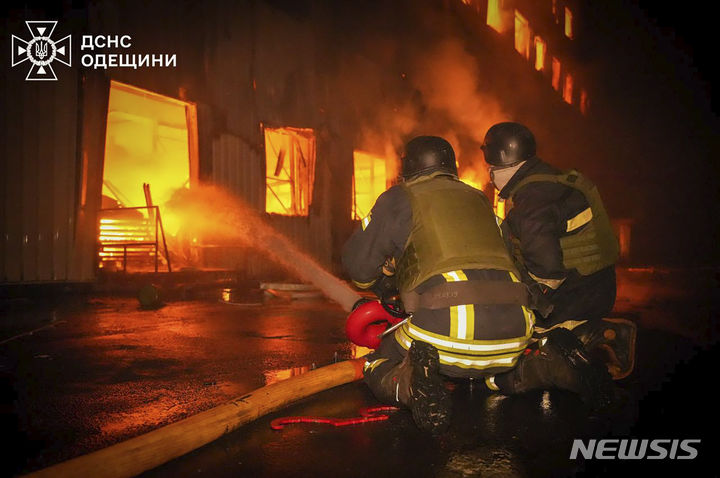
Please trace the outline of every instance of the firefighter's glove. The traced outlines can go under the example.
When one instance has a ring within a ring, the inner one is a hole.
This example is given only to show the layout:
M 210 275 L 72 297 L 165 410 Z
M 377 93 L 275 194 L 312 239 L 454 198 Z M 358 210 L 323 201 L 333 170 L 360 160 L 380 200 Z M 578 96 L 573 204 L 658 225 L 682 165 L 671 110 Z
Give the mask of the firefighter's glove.
M 553 310 L 554 306 L 550 301 L 548 291 L 553 291 L 545 286 L 536 282 L 528 285 L 528 289 L 530 300 L 530 308 L 538 312 L 543 318 L 547 318 Z
M 397 285 L 397 281 L 394 276 L 390 276 L 382 275 L 370 288 L 371 291 L 376 294 L 376 296 L 382 300 L 388 300 L 395 296 L 399 295 L 399 291 Z

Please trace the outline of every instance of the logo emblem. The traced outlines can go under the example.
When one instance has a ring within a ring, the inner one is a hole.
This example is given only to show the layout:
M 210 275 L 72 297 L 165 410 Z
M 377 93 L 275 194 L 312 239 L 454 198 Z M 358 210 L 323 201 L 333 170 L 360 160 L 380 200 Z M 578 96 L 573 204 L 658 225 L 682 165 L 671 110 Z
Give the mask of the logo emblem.
M 52 62 L 56 60 L 64 65 L 71 66 L 71 36 L 69 35 L 57 41 L 50 39 L 58 21 L 25 21 L 32 37 L 28 42 L 12 34 L 12 67 L 29 60 L 31 66 L 25 80 L 46 81 L 58 80 L 52 67 Z

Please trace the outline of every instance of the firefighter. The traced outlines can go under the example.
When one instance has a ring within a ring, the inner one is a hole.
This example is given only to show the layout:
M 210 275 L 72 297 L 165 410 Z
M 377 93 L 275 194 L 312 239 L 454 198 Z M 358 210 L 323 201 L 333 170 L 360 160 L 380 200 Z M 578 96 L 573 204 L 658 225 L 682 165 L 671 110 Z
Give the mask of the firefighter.
M 482 148 L 492 181 L 506 203 L 506 217 L 502 224 L 503 233 L 524 282 L 528 285 L 533 297 L 533 307 L 539 315 L 538 329 L 546 329 L 559 326 L 570 328 L 582 323 L 576 331 L 587 345 L 588 340 L 606 340 L 602 333 L 596 333 L 599 326 L 610 330 L 605 336 L 626 342 L 621 346 L 614 344 L 605 348 L 612 353 L 629 350 L 631 340 L 634 344 L 635 324 L 623 321 L 597 323 L 611 312 L 616 298 L 616 281 L 615 266 L 619 253 L 618 243 L 597 188 L 577 170 L 561 171 L 541 160 L 536 154 L 536 141 L 531 131 L 523 125 L 513 122 L 503 122 L 493 126 L 487 131 Z M 616 373 L 630 373 L 632 357 L 612 357 Z
M 492 390 L 511 393 L 540 388 L 559 387 L 577 392 L 587 399 L 599 396 L 596 385 L 602 381 L 579 380 L 580 376 L 596 378 L 596 374 L 586 372 L 590 365 L 577 338 L 566 330 L 552 332 L 541 341 L 531 344 L 534 326 L 534 314 L 527 306 L 527 291 L 501 237 L 491 206 L 483 193 L 458 180 L 454 151 L 446 140 L 432 136 L 419 136 L 407 143 L 402 160 L 401 182 L 380 195 L 371 211 L 343 247 L 342 264 L 356 286 L 389 296 L 394 284 L 410 317 L 403 325 L 382 340 L 379 347 L 368 356 L 365 366 L 365 381 L 379 400 L 409 406 L 419 429 L 439 434 L 450 424 L 451 402 L 441 377 L 482 378 Z

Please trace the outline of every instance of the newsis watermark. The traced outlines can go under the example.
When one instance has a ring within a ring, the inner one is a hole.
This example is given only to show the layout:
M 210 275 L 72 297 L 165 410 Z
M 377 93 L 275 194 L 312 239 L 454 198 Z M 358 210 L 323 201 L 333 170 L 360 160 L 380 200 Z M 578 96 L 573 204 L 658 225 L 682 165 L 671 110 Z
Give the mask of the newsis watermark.
M 581 457 L 587 460 L 593 459 L 602 460 L 692 460 L 698 457 L 698 447 L 701 442 L 701 439 L 625 439 L 591 439 L 587 440 L 575 439 L 570 452 L 570 459 L 575 460 Z

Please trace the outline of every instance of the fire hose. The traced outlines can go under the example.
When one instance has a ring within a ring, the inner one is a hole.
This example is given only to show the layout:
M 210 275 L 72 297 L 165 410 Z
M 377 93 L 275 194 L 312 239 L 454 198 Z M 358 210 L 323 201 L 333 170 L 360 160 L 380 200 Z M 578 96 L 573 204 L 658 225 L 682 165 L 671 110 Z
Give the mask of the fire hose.
M 266 386 L 232 400 L 225 404 L 117 444 L 37 471 L 25 476 L 60 478 L 64 477 L 123 478 L 135 476 L 183 455 L 217 439 L 260 417 L 284 407 L 290 403 L 330 388 L 362 379 L 364 358 L 359 358 L 329 365 L 289 379 Z
M 333 387 L 359 380 L 363 377 L 364 357 L 325 366 L 292 378 L 263 387 L 214 408 L 139 436 L 31 473 L 24 476 L 37 478 L 46 477 L 59 478 L 66 477 L 91 476 L 97 478 L 123 478 L 135 476 L 175 459 L 221 437 L 258 418 L 280 409 L 293 402 Z M 375 301 L 369 301 L 357 307 L 350 315 L 346 324 L 346 331 L 350 339 L 357 344 L 376 349 L 382 337 L 401 325 L 405 316 L 398 308 Z M 386 420 L 388 415 L 378 413 L 388 411 L 393 407 L 381 407 L 361 412 L 361 417 L 345 419 L 329 419 L 314 417 L 290 417 L 275 424 L 281 427 L 287 423 L 314 421 L 339 426 Z

